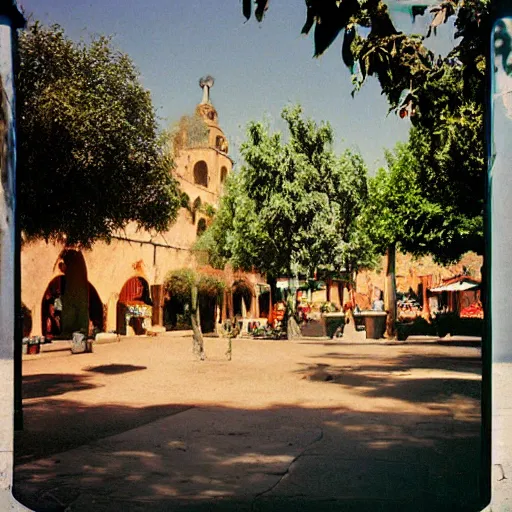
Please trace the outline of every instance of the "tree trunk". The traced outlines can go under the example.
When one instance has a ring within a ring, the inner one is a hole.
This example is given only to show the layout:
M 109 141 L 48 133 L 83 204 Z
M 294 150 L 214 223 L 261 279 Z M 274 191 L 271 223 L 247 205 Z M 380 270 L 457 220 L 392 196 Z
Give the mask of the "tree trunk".
M 289 340 L 299 338 L 302 334 L 300 328 L 298 324 L 295 316 L 296 310 L 296 295 L 297 291 L 295 287 L 295 283 L 297 280 L 296 276 L 293 282 L 293 286 L 289 286 L 289 294 L 287 298 L 287 310 L 286 314 L 287 326 L 287 339 Z
M 270 288 L 270 296 L 271 294 L 270 300 L 271 304 L 275 304 L 276 303 L 277 291 L 277 281 L 275 277 L 271 276 L 267 276 L 267 283 L 269 284 Z
M 341 309 L 342 308 L 343 310 L 344 300 L 344 289 L 346 285 L 346 282 L 344 281 L 339 280 L 337 283 L 338 291 L 338 297 Z
M 288 297 L 287 304 L 286 318 L 287 326 L 287 338 L 288 340 L 300 338 L 302 335 L 300 328 L 295 317 L 296 309 L 295 305 L 296 301 L 296 294 L 295 290 L 290 290 L 290 293 Z
M 193 285 L 191 294 L 192 296 L 190 311 L 191 315 L 191 321 L 193 333 L 193 352 L 195 357 L 200 360 L 204 360 L 205 359 L 203 335 L 202 334 L 200 324 L 200 314 L 198 300 L 198 290 L 197 285 Z
M 300 338 L 302 335 L 301 329 L 296 320 L 294 314 L 290 314 L 288 317 L 287 324 L 287 338 L 288 340 Z
M 396 261 L 396 248 L 395 244 L 389 244 L 387 251 L 386 285 L 386 290 L 385 307 L 387 312 L 386 327 L 386 337 L 391 339 L 396 337 L 396 275 L 395 271 Z

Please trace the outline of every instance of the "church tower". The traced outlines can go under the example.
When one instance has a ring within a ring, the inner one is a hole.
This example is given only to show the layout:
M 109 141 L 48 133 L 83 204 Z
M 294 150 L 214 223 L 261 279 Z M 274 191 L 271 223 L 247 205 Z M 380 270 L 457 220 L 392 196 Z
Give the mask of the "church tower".
M 180 184 L 180 189 L 188 195 L 192 208 L 198 211 L 200 206 L 208 204 L 217 208 L 226 178 L 232 170 L 233 163 L 228 154 L 228 145 L 225 135 L 218 123 L 218 113 L 211 101 L 210 91 L 214 83 L 213 77 L 207 76 L 199 79 L 199 85 L 203 91 L 202 100 L 196 107 L 194 116 L 189 116 L 182 118 L 174 142 L 175 162 L 176 166 L 174 174 Z M 198 214 L 195 219 L 198 233 L 206 227 L 204 216 Z

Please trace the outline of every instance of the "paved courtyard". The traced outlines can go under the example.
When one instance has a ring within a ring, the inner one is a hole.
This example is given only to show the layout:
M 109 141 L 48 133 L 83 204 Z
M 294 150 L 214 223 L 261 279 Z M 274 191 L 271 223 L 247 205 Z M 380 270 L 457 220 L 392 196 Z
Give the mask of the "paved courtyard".
M 96 345 L 92 354 L 71 355 L 69 350 L 56 350 L 24 358 L 23 367 L 25 430 L 15 435 L 15 497 L 36 511 L 249 510 L 342 510 L 346 511 L 443 510 L 478 511 L 480 439 L 480 346 L 418 342 L 409 344 L 361 343 L 303 340 L 299 342 L 234 340 L 232 361 L 226 360 L 226 340 L 206 338 L 207 361 L 193 361 L 190 337 L 167 336 L 127 338 L 118 343 Z

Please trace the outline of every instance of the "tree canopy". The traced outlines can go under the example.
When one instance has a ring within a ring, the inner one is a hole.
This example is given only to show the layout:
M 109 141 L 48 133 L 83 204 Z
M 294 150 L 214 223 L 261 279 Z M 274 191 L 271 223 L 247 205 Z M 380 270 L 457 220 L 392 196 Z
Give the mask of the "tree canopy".
M 471 232 L 476 237 L 482 236 L 482 218 L 477 214 L 474 219 L 458 214 L 456 202 L 450 208 L 430 200 L 428 191 L 424 190 L 421 183 L 421 162 L 418 158 L 413 145 L 409 142 L 396 144 L 395 150 L 386 152 L 387 168 L 381 168 L 369 181 L 369 199 L 365 214 L 365 222 L 370 238 L 380 253 L 384 253 L 389 245 L 396 244 L 403 251 L 418 256 L 431 253 L 439 263 L 446 264 L 457 260 L 465 253 L 479 244 L 480 238 L 468 244 Z
M 484 158 L 483 110 L 485 92 L 485 56 L 490 4 L 490 0 L 449 0 L 429 8 L 419 3 L 410 7 L 412 15 L 432 15 L 429 31 L 424 36 L 403 34 L 395 28 L 386 2 L 379 0 L 305 0 L 306 21 L 301 33 L 307 34 L 314 30 L 315 57 L 321 55 L 341 36 L 342 61 L 350 68 L 356 92 L 371 75 L 377 78 L 390 106 L 401 117 L 409 117 L 413 126 L 410 136 L 410 149 L 418 158 L 416 182 L 434 209 L 444 211 L 449 219 L 449 231 L 460 234 L 449 240 L 443 225 L 440 231 L 431 233 L 431 242 L 424 247 L 440 260 L 454 260 L 469 249 L 482 253 L 482 227 L 485 167 Z M 445 57 L 437 56 L 425 46 L 424 41 L 452 16 L 454 20 L 456 45 Z M 256 17 L 260 22 L 269 6 L 269 0 L 254 0 Z M 244 0 L 243 12 L 248 19 L 252 13 L 252 0 Z M 439 223 L 435 222 L 428 227 L 437 229 Z
M 221 266 L 228 261 L 236 268 L 247 270 L 256 269 L 272 277 L 304 274 L 312 277 L 316 269 L 324 269 L 331 273 L 362 268 L 373 264 L 371 245 L 358 226 L 367 197 L 366 167 L 359 154 L 347 150 L 341 157 L 332 152 L 333 130 L 328 124 L 317 125 L 312 119 L 304 119 L 301 108 L 297 107 L 283 109 L 282 116 L 288 125 L 289 137 L 285 143 L 280 133 L 271 133 L 263 123 L 251 122 L 247 129 L 247 139 L 240 148 L 245 162 L 239 173 L 232 175 L 226 184 L 225 193 L 212 225 L 200 239 L 198 247 L 209 250 L 211 264 Z
M 106 239 L 131 221 L 145 229 L 166 230 L 176 217 L 180 202 L 176 181 L 171 176 L 172 160 L 158 134 L 156 118 L 150 95 L 139 82 L 139 74 L 128 56 L 116 50 L 108 38 L 100 36 L 89 43 L 70 41 L 59 26 L 46 27 L 34 22 L 20 34 L 17 80 L 19 151 L 18 156 L 19 203 L 21 228 L 27 238 L 40 238 L 87 246 L 99 239 Z

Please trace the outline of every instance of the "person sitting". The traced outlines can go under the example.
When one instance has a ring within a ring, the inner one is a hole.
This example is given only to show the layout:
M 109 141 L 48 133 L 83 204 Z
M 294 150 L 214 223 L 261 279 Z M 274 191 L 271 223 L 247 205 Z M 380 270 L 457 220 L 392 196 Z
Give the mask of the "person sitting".
M 49 304 L 48 309 L 48 315 L 45 321 L 45 343 L 49 343 L 53 340 L 53 336 L 60 333 L 60 319 L 55 317 L 55 312 L 53 304 Z
M 372 306 L 372 310 L 375 311 L 384 311 L 384 300 L 383 302 L 382 297 L 381 295 L 373 302 Z

